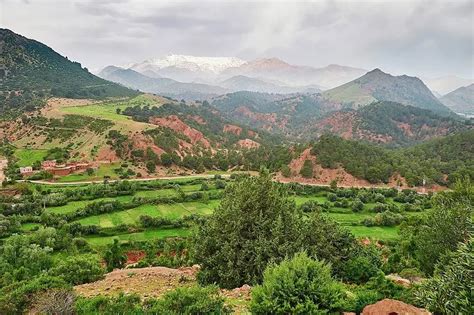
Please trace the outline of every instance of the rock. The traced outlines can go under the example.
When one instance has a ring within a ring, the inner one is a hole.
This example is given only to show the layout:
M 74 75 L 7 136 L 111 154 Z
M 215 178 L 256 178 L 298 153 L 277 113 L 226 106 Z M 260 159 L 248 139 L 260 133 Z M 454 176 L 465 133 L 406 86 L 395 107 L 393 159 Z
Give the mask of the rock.
M 397 300 L 389 299 L 384 299 L 374 304 L 366 306 L 363 310 L 361 314 L 364 315 L 425 315 L 431 315 L 431 313 L 424 309 L 421 309 L 414 306 Z

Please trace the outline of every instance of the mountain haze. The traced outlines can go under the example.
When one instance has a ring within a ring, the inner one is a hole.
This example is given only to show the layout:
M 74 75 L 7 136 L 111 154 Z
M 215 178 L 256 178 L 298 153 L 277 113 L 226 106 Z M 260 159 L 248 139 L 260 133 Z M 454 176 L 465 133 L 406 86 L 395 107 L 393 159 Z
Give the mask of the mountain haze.
M 440 101 L 456 113 L 460 113 L 470 115 L 474 115 L 474 84 L 465 87 L 461 87 L 449 93 L 441 98 Z

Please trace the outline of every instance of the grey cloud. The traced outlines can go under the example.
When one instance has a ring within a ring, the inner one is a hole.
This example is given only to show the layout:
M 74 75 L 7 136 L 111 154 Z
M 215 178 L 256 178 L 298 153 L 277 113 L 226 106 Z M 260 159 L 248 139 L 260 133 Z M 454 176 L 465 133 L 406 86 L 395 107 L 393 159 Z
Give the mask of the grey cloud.
M 473 77 L 473 29 L 474 17 L 473 2 L 469 0 L 449 1 L 317 1 L 309 2 L 277 1 L 240 2 L 234 1 L 205 2 L 199 1 L 93 0 L 29 0 L 27 5 L 23 0 L 3 0 L 4 12 L 1 16 L 1 24 L 26 36 L 40 40 L 92 68 L 137 61 L 151 57 L 159 57 L 171 52 L 175 53 L 216 56 L 236 56 L 248 59 L 267 57 L 278 57 L 291 63 L 321 66 L 333 63 L 369 68 L 379 67 L 390 72 L 424 76 L 455 74 L 466 77 Z

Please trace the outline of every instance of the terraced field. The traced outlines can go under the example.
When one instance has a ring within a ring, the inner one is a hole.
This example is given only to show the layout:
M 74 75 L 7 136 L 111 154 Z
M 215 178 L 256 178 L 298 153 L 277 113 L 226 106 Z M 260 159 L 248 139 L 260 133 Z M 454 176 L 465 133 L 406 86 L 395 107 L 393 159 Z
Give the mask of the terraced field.
M 82 216 L 72 221 L 85 226 L 95 226 L 116 231 L 111 234 L 86 236 L 87 241 L 96 246 L 110 243 L 114 237 L 126 242 L 132 240 L 140 241 L 157 238 L 189 235 L 190 228 L 177 228 L 172 225 L 155 228 L 141 228 L 140 216 L 148 216 L 154 218 L 162 218 L 174 222 L 186 216 L 194 214 L 205 216 L 211 214 L 220 203 L 220 199 L 202 200 L 198 196 L 202 196 L 202 183 L 205 179 L 197 179 L 183 178 L 179 180 L 160 180 L 155 182 L 161 183 L 161 187 L 152 189 L 138 185 L 139 189 L 132 195 L 127 195 L 116 197 L 99 198 L 88 200 L 72 201 L 62 206 L 46 208 L 46 212 L 58 215 L 70 215 L 94 203 L 117 201 L 124 205 L 128 205 L 125 210 L 120 210 L 94 215 Z M 373 203 L 365 203 L 362 211 L 357 213 L 348 208 L 335 207 L 333 203 L 329 202 L 326 196 L 326 190 L 321 192 L 308 195 L 294 195 L 290 196 L 298 206 L 310 201 L 331 205 L 327 211 L 327 215 L 351 231 L 356 237 L 386 240 L 395 240 L 398 236 L 398 227 L 364 226 L 361 222 L 368 218 L 374 218 L 377 214 L 371 209 L 377 204 Z M 206 180 L 209 188 L 205 193 L 216 196 L 219 192 L 212 180 Z M 36 223 L 23 223 L 22 230 L 27 231 L 34 229 L 40 224 Z M 403 205 L 390 198 L 386 198 L 384 203 L 391 203 L 399 206 Z M 183 192 L 187 196 L 186 201 L 179 201 Z M 58 187 L 44 187 L 43 189 L 61 189 Z M 115 228 L 129 226 L 130 228 L 123 230 Z M 67 189 L 75 189 L 74 186 L 63 186 Z M 417 215 L 417 213 L 405 213 L 405 215 Z M 86 185 L 77 185 L 76 187 L 86 187 Z

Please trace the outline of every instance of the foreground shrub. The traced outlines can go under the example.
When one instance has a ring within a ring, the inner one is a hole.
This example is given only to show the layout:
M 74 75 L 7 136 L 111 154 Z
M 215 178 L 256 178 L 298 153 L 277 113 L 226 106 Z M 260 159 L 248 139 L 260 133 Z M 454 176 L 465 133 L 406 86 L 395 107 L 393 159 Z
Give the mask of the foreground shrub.
M 128 295 L 120 294 L 119 296 L 115 297 L 98 296 L 91 298 L 78 298 L 75 305 L 76 313 L 80 315 L 82 314 L 86 315 L 91 314 L 105 314 L 109 315 L 116 314 L 143 314 L 143 308 L 141 302 L 140 296 L 136 295 Z
M 35 296 L 32 308 L 36 312 L 40 314 L 73 314 L 74 312 L 75 295 L 71 288 L 60 288 L 58 289 L 51 289 L 40 293 Z
M 68 257 L 63 260 L 55 267 L 50 271 L 51 274 L 63 278 L 67 282 L 73 285 L 76 285 L 96 281 L 102 278 L 105 271 L 102 267 L 99 260 L 96 256 L 92 255 L 84 255 L 80 256 L 72 256 Z
M 331 270 L 329 264 L 309 258 L 306 253 L 300 253 L 290 260 L 285 260 L 278 265 L 271 265 L 265 271 L 262 285 L 254 287 L 252 291 L 252 299 L 250 309 L 253 314 L 310 314 L 340 311 L 343 305 L 344 294 L 342 285 L 331 277 Z
M 77 314 L 111 314 L 164 314 L 168 315 L 189 314 L 228 314 L 232 311 L 224 305 L 224 299 L 220 294 L 218 288 L 214 286 L 206 287 L 182 287 L 166 293 L 161 299 L 150 299 L 142 301 L 139 295 L 134 294 L 128 295 L 121 294 L 115 297 L 99 296 L 91 298 L 78 298 L 75 304 L 75 309 Z
M 179 314 L 229 314 L 232 312 L 228 307 L 224 306 L 224 299 L 220 294 L 218 288 L 214 286 L 203 287 L 195 286 L 193 287 L 180 287 L 173 291 L 168 292 L 158 301 L 150 304 L 147 308 L 150 313 L 159 314 L 170 314 L 168 315 Z
M 444 314 L 474 314 L 474 297 L 472 291 L 474 287 L 474 244 L 472 236 L 470 240 L 467 244 L 462 244 L 458 250 L 448 258 L 448 262 L 445 265 L 442 260 L 438 265 L 433 277 L 425 281 L 416 292 L 417 300 L 432 312 Z
M 356 256 L 347 261 L 344 266 L 344 277 L 347 281 L 360 284 L 366 282 L 371 278 L 377 274 L 380 270 L 368 257 L 362 256 Z

